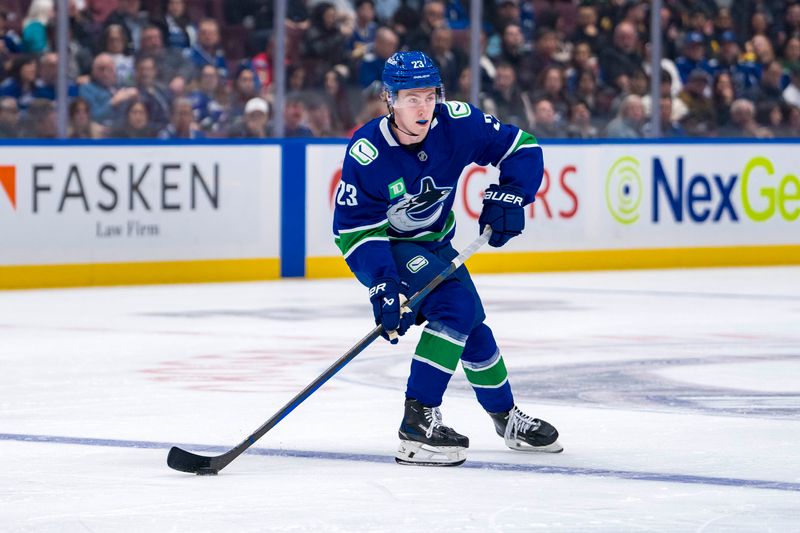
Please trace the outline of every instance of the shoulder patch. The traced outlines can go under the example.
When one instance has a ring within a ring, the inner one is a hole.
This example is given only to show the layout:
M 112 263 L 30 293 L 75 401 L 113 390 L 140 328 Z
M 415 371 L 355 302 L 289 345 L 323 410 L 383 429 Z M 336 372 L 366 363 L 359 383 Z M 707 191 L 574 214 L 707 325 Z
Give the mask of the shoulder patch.
M 448 111 L 448 114 L 454 119 L 467 117 L 471 114 L 471 110 L 470 106 L 466 103 L 457 101 L 445 101 L 444 103 Z
M 376 147 L 366 139 L 362 138 L 355 142 L 350 149 L 348 153 L 361 165 L 367 165 L 377 159 L 379 153 Z

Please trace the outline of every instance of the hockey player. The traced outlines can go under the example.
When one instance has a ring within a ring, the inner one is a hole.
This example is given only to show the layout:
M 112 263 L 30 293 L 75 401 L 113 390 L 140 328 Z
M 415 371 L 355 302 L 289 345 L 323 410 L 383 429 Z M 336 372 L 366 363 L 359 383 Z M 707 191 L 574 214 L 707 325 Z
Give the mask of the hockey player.
M 543 176 L 543 153 L 533 136 L 513 126 L 502 124 L 494 117 L 464 102 L 446 101 L 439 71 L 430 58 L 421 52 L 397 52 L 386 61 L 383 80 L 389 115 L 371 121 L 355 132 L 349 144 L 337 193 L 333 225 L 336 242 L 354 275 L 368 288 L 376 323 L 383 325 L 384 337 L 394 344 L 412 325 L 427 322 L 413 356 L 406 391 L 405 412 L 399 431 L 401 442 L 395 459 L 402 464 L 433 465 L 458 465 L 464 462 L 469 439 L 443 424 L 439 408 L 446 386 L 460 361 L 482 407 L 489 413 L 497 432 L 513 450 L 561 452 L 557 430 L 546 422 L 526 415 L 516 407 L 502 357 L 485 319 L 482 303 L 464 265 L 412 309 L 403 305 L 406 295 L 413 294 L 444 269 L 457 254 L 450 243 L 456 225 L 452 207 L 458 178 L 468 164 L 493 165 L 500 169 L 499 184 L 493 184 L 486 191 L 478 227 L 491 226 L 490 246 L 501 247 L 524 228 L 524 206 L 533 201 Z

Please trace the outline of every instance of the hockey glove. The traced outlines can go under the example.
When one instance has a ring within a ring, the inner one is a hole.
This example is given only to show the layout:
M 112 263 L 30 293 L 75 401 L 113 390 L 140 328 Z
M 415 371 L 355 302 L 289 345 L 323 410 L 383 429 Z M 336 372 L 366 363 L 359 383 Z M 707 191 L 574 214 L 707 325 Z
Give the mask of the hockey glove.
M 375 281 L 369 292 L 376 325 L 383 325 L 382 337 L 394 344 L 398 343 L 398 336 L 404 335 L 408 328 L 414 324 L 414 314 L 409 308 L 404 306 L 407 297 L 399 291 L 408 289 L 408 285 L 404 282 L 398 283 L 394 278 L 380 278 Z
M 485 192 L 482 211 L 479 220 L 479 229 L 481 233 L 488 224 L 491 228 L 492 234 L 488 244 L 493 247 L 501 247 L 512 238 L 522 233 L 525 223 L 522 191 L 514 187 L 502 187 L 492 183 Z

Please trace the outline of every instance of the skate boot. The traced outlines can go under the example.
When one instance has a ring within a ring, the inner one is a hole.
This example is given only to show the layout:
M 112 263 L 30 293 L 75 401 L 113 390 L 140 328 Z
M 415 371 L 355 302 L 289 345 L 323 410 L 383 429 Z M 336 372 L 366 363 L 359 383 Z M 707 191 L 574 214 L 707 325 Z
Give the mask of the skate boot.
M 466 458 L 466 450 L 469 445 L 469 438 L 442 424 L 442 417 L 438 407 L 425 407 L 416 399 L 405 399 L 405 414 L 399 430 L 400 445 L 395 457 L 398 464 L 426 466 L 456 466 L 462 464 Z
M 514 406 L 509 412 L 489 413 L 494 423 L 497 434 L 503 437 L 507 446 L 513 450 L 558 453 L 564 450 L 557 440 L 559 432 L 550 424 L 545 421 L 528 416 Z

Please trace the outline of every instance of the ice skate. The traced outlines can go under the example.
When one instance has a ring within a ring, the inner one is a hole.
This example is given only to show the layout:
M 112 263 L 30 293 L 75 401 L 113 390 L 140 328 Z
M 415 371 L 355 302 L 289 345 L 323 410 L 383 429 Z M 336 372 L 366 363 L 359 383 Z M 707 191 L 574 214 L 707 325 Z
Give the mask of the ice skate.
M 425 407 L 418 401 L 414 399 L 405 399 L 405 414 L 399 431 L 400 445 L 394 459 L 400 464 L 424 466 L 456 466 L 462 464 L 466 458 L 466 450 L 469 445 L 469 438 L 442 424 L 442 417 L 438 407 Z
M 503 437 L 507 446 L 512 450 L 555 453 L 563 452 L 563 448 L 558 442 L 558 431 L 550 424 L 545 421 L 528 416 L 515 406 L 510 411 L 498 413 L 489 413 L 494 423 L 497 434 Z

